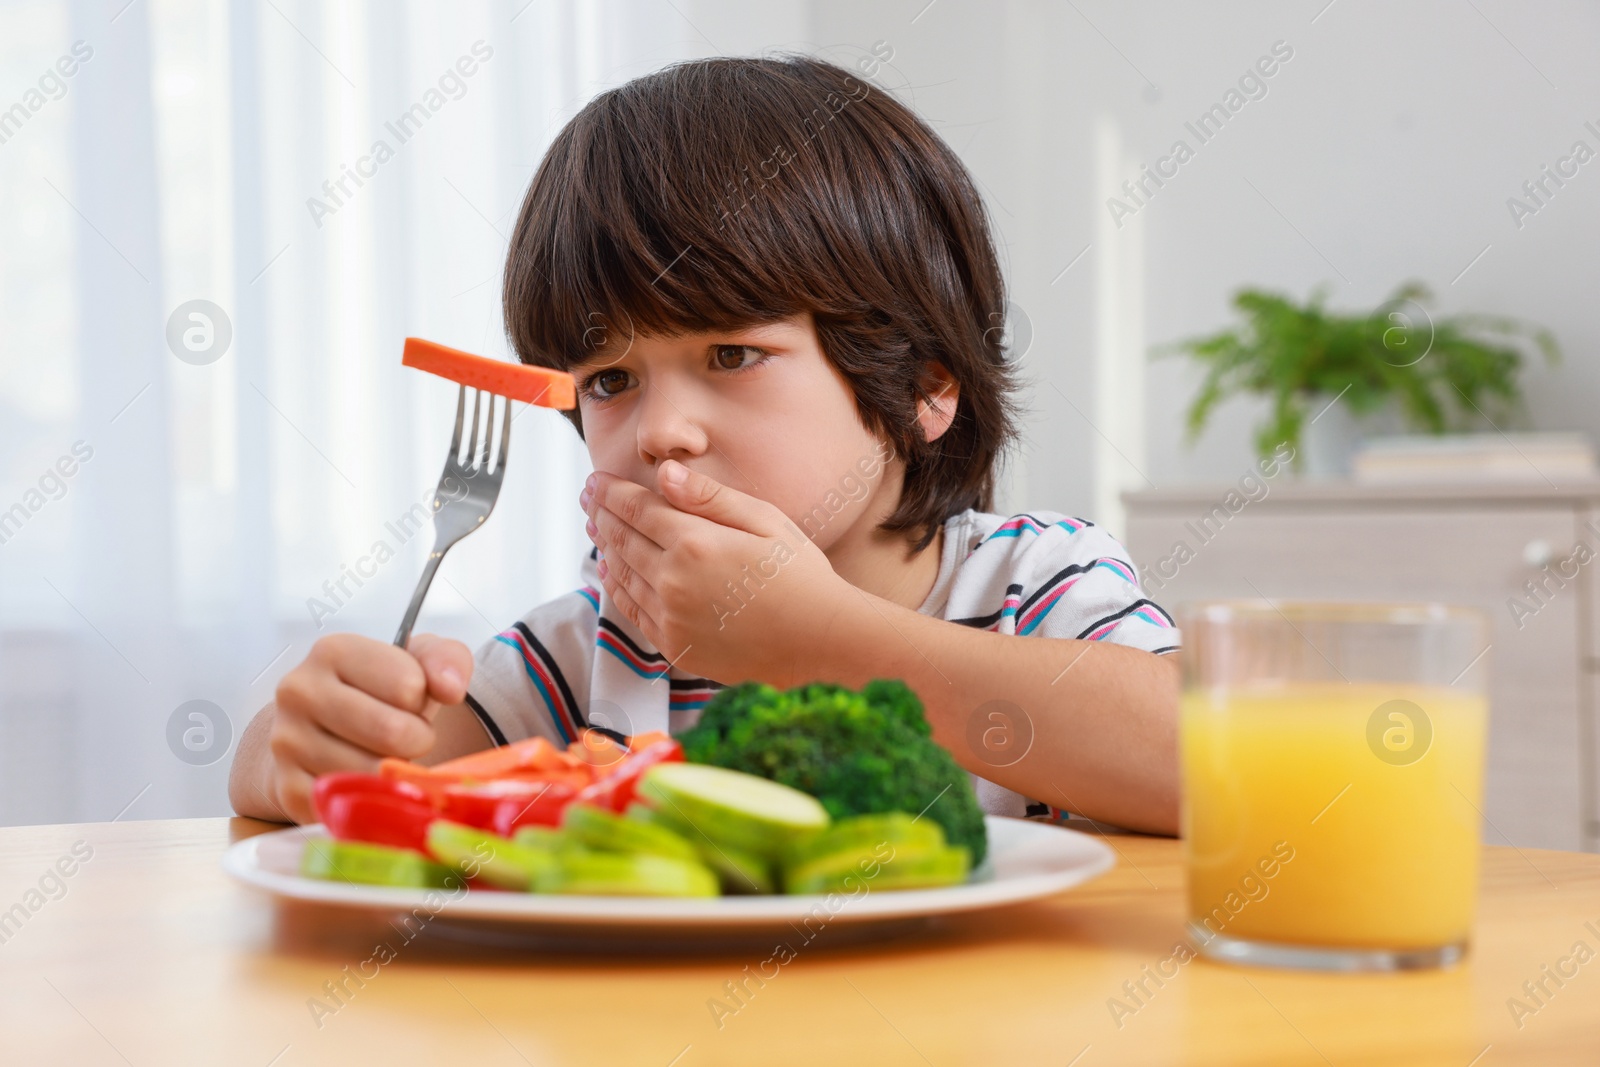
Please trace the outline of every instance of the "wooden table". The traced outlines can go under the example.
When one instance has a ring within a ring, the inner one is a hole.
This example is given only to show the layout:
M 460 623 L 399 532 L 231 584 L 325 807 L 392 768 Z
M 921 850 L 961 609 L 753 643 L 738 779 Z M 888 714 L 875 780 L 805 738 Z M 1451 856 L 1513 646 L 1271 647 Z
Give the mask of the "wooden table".
M 0 1062 L 7 1064 L 472 1064 L 631 1064 L 678 1067 L 718 1064 L 1015 1064 L 1398 1065 L 1600 1064 L 1600 955 L 1600 869 L 1600 855 L 1488 848 L 1476 943 L 1467 963 L 1443 972 L 1338 977 L 1188 962 L 1160 985 L 1146 977 L 1183 940 L 1180 851 L 1176 841 L 1128 836 L 1108 838 L 1121 855 L 1116 869 L 1088 885 L 1043 902 L 940 922 L 930 930 L 877 945 L 830 944 L 826 929 L 760 986 L 743 976 L 771 954 L 757 950 L 696 957 L 549 955 L 462 946 L 426 931 L 409 943 L 367 914 L 286 904 L 232 882 L 218 867 L 228 843 L 273 827 L 249 819 L 205 819 L 0 829 L 0 910 L 22 905 L 0 937 Z M 368 964 L 364 986 L 348 979 L 385 939 L 398 947 L 389 963 Z M 1544 965 L 1577 971 L 1559 987 L 1540 972 Z M 1542 979 L 1552 995 L 1534 1002 L 1522 986 Z M 64 856 L 73 873 L 57 882 L 47 875 Z M 1513 1021 L 1511 998 L 1537 1010 Z M 1142 980 L 1148 992 L 1133 1000 L 1124 984 Z M 1585 963 L 1559 963 L 1583 942 Z M 333 1001 L 327 990 L 342 979 L 350 991 Z M 743 982 L 747 991 L 734 1001 L 726 984 Z

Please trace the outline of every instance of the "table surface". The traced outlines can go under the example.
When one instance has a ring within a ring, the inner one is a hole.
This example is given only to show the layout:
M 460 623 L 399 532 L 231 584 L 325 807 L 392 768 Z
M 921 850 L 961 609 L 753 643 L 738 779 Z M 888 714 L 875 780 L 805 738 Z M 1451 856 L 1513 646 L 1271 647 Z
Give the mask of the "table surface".
M 824 928 L 760 986 L 744 977 L 773 955 L 758 949 L 685 955 L 545 953 L 466 945 L 425 930 L 407 943 L 377 915 L 274 900 L 225 876 L 218 863 L 229 843 L 277 827 L 245 818 L 0 828 L 0 953 L 0 1056 L 6 1063 L 295 1065 L 320 1063 L 623 1064 L 682 1067 L 716 1064 L 1008 1064 L 1403 1065 L 1600 1064 L 1600 910 L 1600 855 L 1487 848 L 1474 947 L 1465 962 L 1448 970 L 1384 975 L 1321 975 L 1187 961 L 1159 985 L 1146 976 L 1184 941 L 1180 843 L 1136 836 L 1107 836 L 1119 857 L 1115 870 L 1086 885 L 1040 902 L 944 920 L 882 943 L 857 944 Z M 345 977 L 374 958 L 360 987 Z M 327 990 L 342 979 L 348 991 L 334 1001 Z M 1136 1000 L 1123 986 L 1144 980 Z

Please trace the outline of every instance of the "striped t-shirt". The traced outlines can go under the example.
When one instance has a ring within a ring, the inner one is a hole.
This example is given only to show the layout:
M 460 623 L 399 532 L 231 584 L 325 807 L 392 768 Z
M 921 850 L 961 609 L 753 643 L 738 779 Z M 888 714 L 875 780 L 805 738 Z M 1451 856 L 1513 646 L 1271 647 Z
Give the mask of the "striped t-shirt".
M 692 726 L 715 691 L 742 679 L 711 680 L 676 668 L 612 605 L 597 575 L 598 550 L 591 549 L 581 566 L 582 587 L 538 607 L 479 648 L 467 701 L 498 745 L 536 735 L 564 745 L 588 725 L 627 734 L 661 730 L 677 733 Z M 937 577 L 919 612 L 963 625 L 1012 635 L 1114 642 L 1162 655 L 1178 650 L 1180 636 L 1169 615 L 1141 592 L 1135 569 L 1121 544 L 1094 523 L 1047 511 L 1004 517 L 969 509 L 947 519 Z M 974 775 L 980 801 L 988 813 L 1017 816 L 1057 813 Z

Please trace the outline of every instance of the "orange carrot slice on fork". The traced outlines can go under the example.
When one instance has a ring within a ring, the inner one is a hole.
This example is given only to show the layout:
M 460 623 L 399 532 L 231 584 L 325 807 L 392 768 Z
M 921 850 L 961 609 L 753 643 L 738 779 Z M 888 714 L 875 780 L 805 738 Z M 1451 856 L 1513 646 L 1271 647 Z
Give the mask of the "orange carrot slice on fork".
M 432 373 L 467 386 L 535 405 L 559 409 L 573 409 L 576 405 L 576 391 L 573 375 L 562 371 L 487 358 L 414 337 L 407 337 L 404 343 L 402 363 L 406 366 Z

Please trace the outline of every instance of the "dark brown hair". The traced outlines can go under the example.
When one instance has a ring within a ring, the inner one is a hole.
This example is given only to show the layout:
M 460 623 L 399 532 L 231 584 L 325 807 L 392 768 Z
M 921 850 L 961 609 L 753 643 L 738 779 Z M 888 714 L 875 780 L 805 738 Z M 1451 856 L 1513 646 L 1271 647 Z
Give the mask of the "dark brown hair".
M 864 426 L 888 442 L 907 463 L 899 506 L 882 528 L 909 532 L 918 551 L 930 544 L 943 520 L 967 507 L 992 510 L 999 461 L 1015 433 L 1014 380 L 1003 349 L 1005 294 L 982 203 L 962 162 L 928 126 L 882 89 L 824 61 L 801 56 L 722 58 L 678 64 L 598 95 L 559 132 L 529 186 L 510 243 L 503 294 L 507 335 L 522 362 L 565 369 L 581 362 L 621 332 L 670 336 L 759 323 L 810 312 L 823 352 L 851 385 Z M 955 419 L 945 434 L 928 443 L 915 422 L 916 401 L 929 395 L 923 375 L 936 363 L 948 368 L 960 388 Z M 583 433 L 577 410 L 567 415 Z

